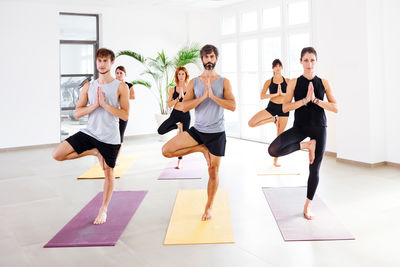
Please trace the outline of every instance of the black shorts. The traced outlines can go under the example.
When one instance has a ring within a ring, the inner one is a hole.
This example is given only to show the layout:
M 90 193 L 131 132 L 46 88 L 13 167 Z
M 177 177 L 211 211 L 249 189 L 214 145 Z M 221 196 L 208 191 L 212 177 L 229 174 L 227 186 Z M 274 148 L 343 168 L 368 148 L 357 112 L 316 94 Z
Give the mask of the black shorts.
M 121 143 L 123 143 L 124 133 L 126 129 L 128 121 L 125 121 L 121 119 L 119 119 L 119 127 L 120 135 Z
M 186 131 L 194 140 L 200 144 L 204 144 L 212 155 L 216 156 L 225 156 L 226 138 L 225 131 L 221 132 L 213 133 L 204 133 L 200 132 L 193 127 L 192 127 Z
M 72 146 L 75 151 L 79 154 L 83 153 L 85 151 L 95 148 L 97 148 L 100 153 L 103 157 L 106 163 L 109 167 L 114 168 L 120 147 L 121 145 L 108 144 L 100 141 L 80 131 L 75 134 L 67 138 L 66 141 Z
M 282 110 L 282 104 L 278 104 L 271 101 L 269 101 L 267 108 L 265 110 L 269 112 L 272 116 L 284 117 L 288 117 L 289 116 L 289 112 L 284 113 Z

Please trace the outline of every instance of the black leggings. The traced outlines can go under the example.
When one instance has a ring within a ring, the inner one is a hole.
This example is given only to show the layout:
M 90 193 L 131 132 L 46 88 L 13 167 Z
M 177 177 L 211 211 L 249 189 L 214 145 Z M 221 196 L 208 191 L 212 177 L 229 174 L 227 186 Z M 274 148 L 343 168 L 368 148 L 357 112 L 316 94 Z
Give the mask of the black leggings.
M 318 185 L 319 179 L 319 171 L 323 157 L 325 149 L 326 141 L 326 127 L 312 126 L 294 126 L 294 127 L 284 132 L 275 139 L 270 145 L 268 149 L 269 154 L 273 157 L 280 157 L 291 153 L 295 151 L 300 150 L 300 142 L 309 137 L 316 140 L 316 144 L 315 157 L 313 164 L 309 164 L 309 174 L 307 192 L 307 198 L 312 200 L 315 194 Z
M 182 123 L 183 132 L 189 129 L 191 117 L 190 116 L 190 112 L 184 112 L 174 109 L 173 110 L 169 118 L 162 123 L 158 129 L 158 134 L 162 135 L 172 130 L 177 129 L 177 125 L 175 125 L 179 122 Z M 178 157 L 178 159 L 182 159 L 182 157 Z

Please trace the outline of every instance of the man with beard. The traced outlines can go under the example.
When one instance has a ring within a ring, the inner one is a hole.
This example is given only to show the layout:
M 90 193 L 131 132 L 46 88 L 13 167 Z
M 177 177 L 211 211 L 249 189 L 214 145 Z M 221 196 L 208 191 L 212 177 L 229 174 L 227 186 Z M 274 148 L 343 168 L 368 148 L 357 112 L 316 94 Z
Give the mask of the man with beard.
M 236 107 L 236 103 L 229 80 L 218 75 L 214 69 L 218 59 L 218 51 L 216 47 L 212 45 L 205 45 L 200 52 L 200 56 L 205 70 L 200 76 L 193 79 L 189 82 L 186 95 L 183 101 L 183 108 L 185 113 L 195 107 L 195 122 L 193 127 L 171 139 L 162 147 L 162 152 L 165 157 L 177 157 L 196 152 L 202 152 L 208 164 L 209 179 L 207 190 L 208 198 L 202 218 L 203 222 L 212 218 L 212 207 L 215 195 L 218 189 L 219 179 L 218 175 L 221 158 L 225 153 L 226 138 L 224 124 L 224 109 L 234 111 Z
M 107 208 L 112 196 L 114 185 L 114 169 L 116 160 L 121 144 L 118 119 L 127 120 L 129 115 L 129 105 L 128 88 L 125 83 L 113 78 L 110 73 L 111 67 L 114 62 L 115 56 L 111 50 L 101 48 L 96 53 L 96 66 L 99 73 L 99 78 L 83 86 L 75 111 L 75 116 L 79 118 L 88 114 L 88 124 L 86 128 L 71 136 L 57 146 L 53 152 L 53 158 L 58 161 L 70 160 L 90 155 L 97 157 L 105 175 L 102 205 L 99 210 L 98 216 L 94 220 L 93 224 L 102 224 L 106 222 L 107 214 Z

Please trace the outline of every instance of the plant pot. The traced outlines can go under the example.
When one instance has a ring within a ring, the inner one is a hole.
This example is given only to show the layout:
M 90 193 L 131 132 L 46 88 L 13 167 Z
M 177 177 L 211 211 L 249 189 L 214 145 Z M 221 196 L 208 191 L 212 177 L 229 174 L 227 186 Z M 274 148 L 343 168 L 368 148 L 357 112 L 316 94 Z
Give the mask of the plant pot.
M 169 118 L 170 114 L 155 114 L 155 118 L 157 123 L 157 129 L 165 120 Z M 171 131 L 163 135 L 160 135 L 160 141 L 165 142 L 169 140 L 174 137 L 177 133 L 177 131 Z

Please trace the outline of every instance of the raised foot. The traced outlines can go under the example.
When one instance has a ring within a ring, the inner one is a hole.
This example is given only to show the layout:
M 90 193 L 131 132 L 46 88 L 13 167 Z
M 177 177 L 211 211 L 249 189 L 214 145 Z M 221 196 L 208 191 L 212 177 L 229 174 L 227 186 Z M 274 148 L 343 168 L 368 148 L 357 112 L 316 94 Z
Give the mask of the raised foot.
M 309 149 L 308 147 L 309 153 L 309 158 L 310 164 L 313 164 L 315 157 L 316 141 L 317 140 L 313 139 L 309 141 Z

